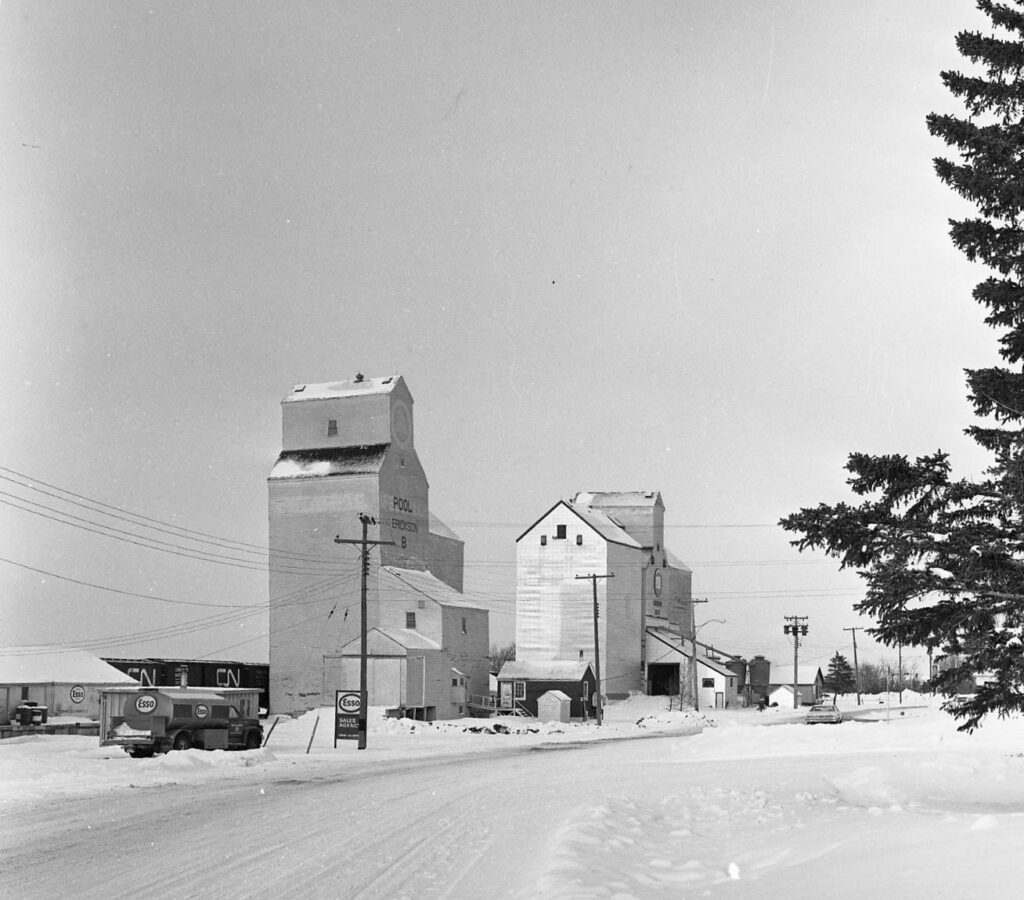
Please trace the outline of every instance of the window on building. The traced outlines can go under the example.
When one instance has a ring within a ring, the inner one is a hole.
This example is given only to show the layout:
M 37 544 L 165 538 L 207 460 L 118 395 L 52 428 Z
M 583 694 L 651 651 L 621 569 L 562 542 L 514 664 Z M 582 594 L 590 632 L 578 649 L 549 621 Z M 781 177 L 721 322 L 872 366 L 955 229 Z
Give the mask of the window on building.
M 566 539 L 567 525 L 561 524 L 556 526 L 556 530 L 555 539 L 558 539 L 562 540 Z
M 415 612 L 406 612 L 406 628 L 415 630 L 416 626 L 416 616 Z
M 541 535 L 540 538 L 540 542 L 541 546 L 546 546 L 547 542 L 547 536 L 545 535 Z
M 458 679 L 454 677 L 452 679 L 452 687 L 457 687 L 458 685 Z
M 463 634 L 467 634 L 467 618 L 463 616 L 461 619 L 461 629 Z
M 519 700 L 524 700 L 526 696 L 526 686 L 524 681 L 516 681 L 514 684 L 514 699 Z
M 327 436 L 337 436 L 337 419 L 329 419 L 327 425 Z
M 702 678 L 702 688 L 715 688 L 714 678 Z
M 425 600 L 419 600 L 418 603 L 418 608 L 420 609 L 424 609 L 425 607 Z
M 576 544 L 578 545 L 582 545 L 583 543 L 583 537 L 582 533 L 576 535 Z

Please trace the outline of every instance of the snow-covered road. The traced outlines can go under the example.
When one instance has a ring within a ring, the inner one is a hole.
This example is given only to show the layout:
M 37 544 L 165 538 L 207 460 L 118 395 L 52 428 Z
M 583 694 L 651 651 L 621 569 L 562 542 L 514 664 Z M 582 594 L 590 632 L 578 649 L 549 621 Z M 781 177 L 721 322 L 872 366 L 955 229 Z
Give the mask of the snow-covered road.
M 702 734 L 607 742 L 550 743 L 569 736 L 466 735 L 453 740 L 420 725 L 420 755 L 392 752 L 382 737 L 378 753 L 360 756 L 349 746 L 310 756 L 281 749 L 222 756 L 250 763 L 209 767 L 210 754 L 194 751 L 154 761 L 107 759 L 83 747 L 84 762 L 65 751 L 68 764 L 122 772 L 150 786 L 129 787 L 93 777 L 93 791 L 73 791 L 71 785 L 0 807 L 0 883 L 6 896 L 165 897 L 700 897 L 1018 897 L 1019 848 L 1024 844 L 1024 758 L 1012 751 L 1022 723 L 1001 723 L 973 738 L 955 734 L 940 712 L 921 710 L 890 722 L 761 728 L 756 712 L 726 716 Z

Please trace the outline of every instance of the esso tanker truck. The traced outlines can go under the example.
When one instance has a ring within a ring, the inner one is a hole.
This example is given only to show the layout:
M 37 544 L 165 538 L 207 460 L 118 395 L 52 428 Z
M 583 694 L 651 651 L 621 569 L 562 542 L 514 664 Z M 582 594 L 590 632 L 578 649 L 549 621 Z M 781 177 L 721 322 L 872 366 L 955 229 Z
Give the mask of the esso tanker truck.
M 121 745 L 132 757 L 145 757 L 171 750 L 204 749 L 242 750 L 260 748 L 264 732 L 258 717 L 259 689 L 247 689 L 167 687 L 107 689 L 101 692 L 100 746 Z

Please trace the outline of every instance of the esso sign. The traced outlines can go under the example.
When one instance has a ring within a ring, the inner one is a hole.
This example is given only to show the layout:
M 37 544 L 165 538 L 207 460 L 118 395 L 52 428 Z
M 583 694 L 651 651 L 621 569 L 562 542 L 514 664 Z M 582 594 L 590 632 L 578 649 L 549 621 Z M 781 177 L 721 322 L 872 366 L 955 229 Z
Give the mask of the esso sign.
M 196 717 L 201 719 L 209 716 L 209 707 L 204 704 L 198 704 L 195 708 L 195 713 Z
M 69 694 L 71 701 L 76 704 L 81 704 L 85 699 L 86 693 L 85 688 L 81 685 L 75 685 L 70 688 Z
M 358 693 L 346 693 L 338 695 L 337 706 L 338 712 L 349 714 L 356 714 L 360 712 L 361 708 L 360 697 Z
M 157 706 L 157 699 L 150 695 L 143 694 L 138 697 L 135 702 L 135 709 L 141 714 L 149 714 L 153 713 Z

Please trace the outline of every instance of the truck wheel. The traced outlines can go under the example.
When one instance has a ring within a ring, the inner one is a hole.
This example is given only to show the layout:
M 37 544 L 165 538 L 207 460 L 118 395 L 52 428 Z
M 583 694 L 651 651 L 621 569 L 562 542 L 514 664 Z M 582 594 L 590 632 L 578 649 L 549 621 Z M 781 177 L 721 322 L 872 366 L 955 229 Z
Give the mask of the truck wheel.
M 179 751 L 188 750 L 192 748 L 194 744 L 192 737 L 187 731 L 181 731 L 175 737 L 172 746 L 174 750 Z
M 245 745 L 245 749 L 250 750 L 259 749 L 262 744 L 262 740 L 258 732 L 252 731 L 247 734 Z

